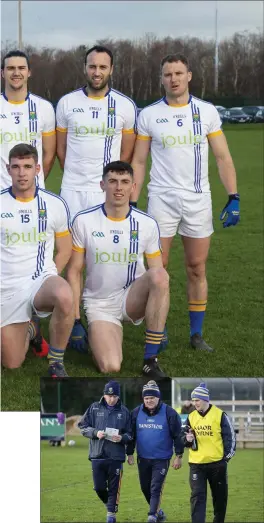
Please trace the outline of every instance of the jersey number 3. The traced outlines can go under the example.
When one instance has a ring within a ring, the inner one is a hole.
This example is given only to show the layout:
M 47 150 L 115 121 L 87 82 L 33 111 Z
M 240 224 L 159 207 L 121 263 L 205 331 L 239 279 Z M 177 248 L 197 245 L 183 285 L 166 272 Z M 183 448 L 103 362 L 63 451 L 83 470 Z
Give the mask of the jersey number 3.
M 18 116 L 13 117 L 15 118 L 15 124 L 19 124 L 20 122 L 20 117 Z

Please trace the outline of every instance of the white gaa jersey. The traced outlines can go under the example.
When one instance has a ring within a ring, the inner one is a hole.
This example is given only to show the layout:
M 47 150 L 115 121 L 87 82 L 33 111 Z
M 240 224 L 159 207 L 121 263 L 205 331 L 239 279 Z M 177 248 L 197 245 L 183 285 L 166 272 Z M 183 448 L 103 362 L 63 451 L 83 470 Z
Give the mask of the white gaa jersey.
M 165 192 L 172 189 L 189 191 L 197 193 L 210 192 L 210 188 L 208 176 L 208 137 L 215 136 L 222 134 L 220 117 L 217 110 L 212 104 L 199 99 L 191 95 L 187 105 L 181 106 L 168 105 L 165 98 L 143 109 L 139 115 L 138 124 L 138 140 L 150 140 L 152 163 L 148 188 L 150 194 Z
M 53 260 L 54 238 L 70 234 L 69 213 L 67 205 L 62 198 L 43 189 L 37 188 L 34 198 L 24 200 L 18 199 L 13 195 L 11 188 L 1 191 L 1 247 L 0 251 L 1 271 L 1 296 L 2 302 L 11 297 L 22 289 L 27 288 L 41 275 L 51 271 L 57 271 Z
M 66 95 L 59 100 L 56 111 L 57 131 L 62 132 L 67 132 L 67 145 L 62 188 L 75 191 L 86 191 L 101 192 L 100 182 L 102 178 L 103 168 L 106 164 L 112 161 L 120 160 L 122 133 L 136 133 L 136 106 L 130 98 L 111 88 L 104 97 L 96 98 L 87 96 L 85 88 L 81 88 Z
M 118 294 L 131 285 L 133 281 L 145 272 L 144 261 L 144 256 L 151 258 L 161 255 L 159 228 L 155 219 L 141 211 L 131 207 L 127 216 L 120 220 L 114 220 L 107 216 L 103 204 L 87 210 L 82 211 L 75 216 L 72 227 L 73 239 L 73 249 L 79 252 L 85 252 L 86 278 L 83 294 L 83 298 L 109 298 Z
M 0 125 L 1 176 L 1 190 L 9 187 L 12 182 L 5 165 L 9 163 L 8 157 L 9 152 L 13 147 L 19 143 L 28 143 L 37 148 L 41 170 L 35 183 L 44 189 L 44 175 L 42 165 L 42 136 L 49 136 L 55 134 L 55 113 L 52 104 L 46 100 L 36 95 L 29 93 L 24 101 L 20 102 L 15 102 L 9 101 L 3 92 L 1 95 Z

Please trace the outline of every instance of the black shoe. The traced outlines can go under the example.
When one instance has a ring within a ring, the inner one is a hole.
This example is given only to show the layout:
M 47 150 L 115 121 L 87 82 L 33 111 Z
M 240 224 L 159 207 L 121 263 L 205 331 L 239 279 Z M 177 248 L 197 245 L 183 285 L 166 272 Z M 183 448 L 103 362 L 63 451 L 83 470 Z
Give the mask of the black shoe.
M 48 370 L 50 377 L 55 378 L 68 377 L 68 375 L 63 364 L 58 362 L 53 362 L 55 363 L 50 364 Z
M 153 380 L 167 378 L 168 376 L 164 373 L 160 367 L 159 367 L 157 358 L 153 358 L 149 359 L 145 359 L 143 363 L 143 367 L 142 371 L 144 375 L 151 379 L 155 379 Z
M 191 336 L 190 341 L 191 347 L 195 349 L 201 350 L 209 352 L 213 352 L 214 349 L 207 344 L 199 333 L 195 333 L 195 334 Z

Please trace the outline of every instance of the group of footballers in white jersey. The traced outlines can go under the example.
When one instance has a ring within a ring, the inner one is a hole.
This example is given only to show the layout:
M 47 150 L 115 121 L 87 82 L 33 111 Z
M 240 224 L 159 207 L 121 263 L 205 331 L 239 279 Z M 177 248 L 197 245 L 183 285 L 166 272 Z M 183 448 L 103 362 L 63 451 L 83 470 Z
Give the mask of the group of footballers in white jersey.
M 114 64 L 112 52 L 105 47 L 95 46 L 86 52 L 84 67 L 87 85 L 66 95 L 58 102 L 56 111 L 57 135 L 56 141 L 54 110 L 48 102 L 28 92 L 29 60 L 22 51 L 12 51 L 3 58 L 2 70 L 5 86 L 1 102 L 1 243 L 1 320 L 2 364 L 9 368 L 18 368 L 25 359 L 30 339 L 41 338 L 36 317 L 51 315 L 49 344 L 39 353 L 48 357 L 50 377 L 67 377 L 62 357 L 68 344 L 80 352 L 87 352 L 88 342 L 95 362 L 101 372 L 119 372 L 122 360 L 122 323 L 126 321 L 138 324 L 145 320 L 146 334 L 142 373 L 153 379 L 166 377 L 156 358 L 168 344 L 166 321 L 169 308 L 169 277 L 166 270 L 172 241 L 177 232 L 181 235 L 185 254 L 190 327 L 190 348 L 210 352 L 214 349 L 201 337 L 207 299 L 206 262 L 213 230 L 211 196 L 208 175 L 208 141 L 216 159 L 220 177 L 228 195 L 228 200 L 220 216 L 224 227 L 237 225 L 240 217 L 235 168 L 221 127 L 221 121 L 214 106 L 189 94 L 189 83 L 192 76 L 187 58 L 183 54 L 168 55 L 161 62 L 161 81 L 165 94 L 160 100 L 142 110 L 137 121 L 136 106 L 131 99 L 109 86 Z M 45 190 L 44 181 L 52 167 L 56 152 L 63 172 L 60 197 Z M 146 173 L 147 158 L 150 152 L 152 160 L 147 213 L 137 209 L 137 203 Z M 79 313 L 82 300 L 89 331 Z M 84 285 L 82 275 L 84 266 L 87 272 Z M 54 241 L 57 253 L 53 261 Z M 58 276 L 65 268 L 65 277 Z M 143 265 L 145 255 L 148 269 Z

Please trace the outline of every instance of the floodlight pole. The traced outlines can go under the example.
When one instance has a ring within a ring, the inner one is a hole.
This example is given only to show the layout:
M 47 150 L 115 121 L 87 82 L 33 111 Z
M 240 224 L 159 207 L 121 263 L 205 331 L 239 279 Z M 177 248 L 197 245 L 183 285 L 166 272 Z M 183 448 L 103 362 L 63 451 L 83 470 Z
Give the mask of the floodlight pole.
M 18 0 L 18 44 L 19 50 L 22 50 L 23 45 L 22 42 L 22 8 L 21 10 L 22 4 L 22 0 Z
M 218 94 L 218 69 L 219 65 L 218 54 L 218 5 L 217 0 L 215 2 L 215 69 L 214 74 L 215 72 L 214 79 L 214 88 L 215 94 Z

